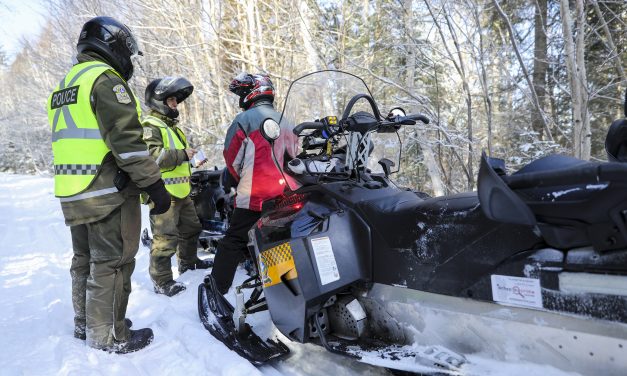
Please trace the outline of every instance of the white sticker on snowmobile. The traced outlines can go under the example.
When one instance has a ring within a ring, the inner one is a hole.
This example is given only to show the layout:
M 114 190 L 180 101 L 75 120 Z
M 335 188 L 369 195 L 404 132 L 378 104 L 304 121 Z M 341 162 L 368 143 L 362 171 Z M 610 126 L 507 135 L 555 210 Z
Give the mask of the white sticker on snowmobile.
M 322 286 L 340 279 L 339 272 L 329 237 L 320 237 L 322 238 L 311 239 L 311 244 L 316 262 L 317 268 Z
M 539 279 L 528 278 L 497 275 L 491 275 L 492 293 L 494 301 L 511 305 L 531 307 L 538 308 L 542 308 L 542 294 Z

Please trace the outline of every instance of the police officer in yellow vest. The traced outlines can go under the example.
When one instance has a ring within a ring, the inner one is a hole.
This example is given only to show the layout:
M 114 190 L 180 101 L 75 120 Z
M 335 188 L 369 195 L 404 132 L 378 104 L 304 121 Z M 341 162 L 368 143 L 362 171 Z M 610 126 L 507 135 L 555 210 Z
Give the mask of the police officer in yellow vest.
M 142 128 L 140 122 L 140 106 L 127 84 L 133 73 L 132 55 L 140 54 L 136 41 L 128 27 L 111 17 L 96 17 L 84 24 L 77 44 L 78 62 L 60 82 L 48 99 L 47 106 L 52 133 L 55 179 L 55 195 L 59 197 L 66 224 L 70 226 L 74 254 L 71 267 L 73 305 L 75 313 L 75 337 L 86 340 L 88 346 L 112 352 L 125 353 L 136 351 L 148 345 L 154 337 L 151 329 L 130 330 L 131 322 L 125 317 L 139 240 L 141 216 L 139 195 L 141 190 L 145 191 L 153 201 L 153 214 L 168 211 L 170 198 L 155 162 L 149 155 L 146 144 L 142 140 Z
M 192 93 L 193 87 L 189 81 L 182 77 L 164 77 L 153 81 L 147 86 L 145 94 L 145 103 L 151 110 L 150 114 L 143 119 L 144 133 L 143 138 L 149 148 L 150 153 L 159 166 L 167 189 L 172 197 L 172 203 L 170 208 L 165 214 L 149 216 L 153 237 L 149 271 L 156 293 L 173 296 L 185 290 L 185 285 L 173 280 L 171 265 L 171 257 L 176 253 L 178 260 L 178 269 L 180 274 L 191 269 L 205 269 L 211 266 L 210 262 L 197 258 L 197 243 L 199 234 L 202 229 L 193 202 L 189 196 L 191 190 L 190 179 L 191 174 L 190 161 L 197 150 L 190 148 L 182 130 L 177 126 L 179 113 L 177 106 Z

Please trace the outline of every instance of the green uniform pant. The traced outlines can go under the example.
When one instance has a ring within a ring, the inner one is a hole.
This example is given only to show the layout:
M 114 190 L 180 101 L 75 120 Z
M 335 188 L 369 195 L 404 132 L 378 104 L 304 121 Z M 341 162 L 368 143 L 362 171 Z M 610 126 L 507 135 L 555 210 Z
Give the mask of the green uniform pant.
M 103 219 L 95 222 L 70 227 L 74 254 L 71 267 L 73 305 L 75 313 L 75 324 L 77 328 L 86 328 L 87 345 L 98 348 L 110 347 L 116 341 L 124 341 L 128 339 L 129 331 L 124 321 L 131 287 L 131 275 L 135 266 L 135 257 L 138 250 L 141 221 L 140 201 L 138 196 L 131 196 L 119 207 Z
M 189 196 L 183 199 L 173 198 L 170 209 L 166 213 L 159 215 L 151 215 L 150 220 L 153 238 L 150 256 L 150 262 L 149 273 L 155 285 L 162 286 L 173 279 L 171 260 L 172 255 L 177 254 L 179 265 L 183 264 L 192 265 L 198 261 L 197 252 L 197 241 L 202 228 L 198 219 L 193 202 Z

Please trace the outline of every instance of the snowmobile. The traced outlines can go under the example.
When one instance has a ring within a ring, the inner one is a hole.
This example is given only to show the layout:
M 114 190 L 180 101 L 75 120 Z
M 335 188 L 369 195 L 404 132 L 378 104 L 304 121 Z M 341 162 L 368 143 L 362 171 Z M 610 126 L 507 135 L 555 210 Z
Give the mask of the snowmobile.
M 230 187 L 227 168 L 221 169 L 215 168 L 212 170 L 198 170 L 193 172 L 190 178 L 191 188 L 190 196 L 194 203 L 195 209 L 202 227 L 198 242 L 198 248 L 206 251 L 210 253 L 215 253 L 218 241 L 223 237 L 228 227 L 229 219 L 233 209 L 233 197 L 230 193 Z M 142 231 L 141 239 L 144 246 L 151 247 L 152 239 L 147 228 Z
M 508 175 L 503 161 L 482 154 L 477 191 L 432 198 L 396 185 L 391 179 L 394 163 L 386 157 L 372 164 L 377 148 L 399 151 L 376 137 L 398 134 L 399 129 L 430 121 L 423 115 L 408 115 L 399 107 L 382 116 L 367 85 L 359 77 L 340 71 L 320 71 L 297 79 L 289 88 L 280 123 L 267 119 L 261 126 L 262 135 L 271 143 L 275 156 L 291 156 L 275 159 L 286 183 L 285 195 L 264 203 L 262 217 L 249 232 L 249 248 L 256 261 L 256 274 L 235 288 L 234 300 L 220 295 L 210 274 L 199 287 L 198 306 L 201 322 L 213 336 L 257 366 L 287 355 L 290 349 L 278 339 L 262 339 L 247 322 L 247 316 L 267 309 L 274 325 L 289 341 L 318 344 L 331 352 L 395 370 L 425 374 L 472 374 L 474 355 L 500 360 L 539 363 L 584 374 L 623 375 L 627 373 L 627 164 L 588 162 L 558 155 L 539 159 Z

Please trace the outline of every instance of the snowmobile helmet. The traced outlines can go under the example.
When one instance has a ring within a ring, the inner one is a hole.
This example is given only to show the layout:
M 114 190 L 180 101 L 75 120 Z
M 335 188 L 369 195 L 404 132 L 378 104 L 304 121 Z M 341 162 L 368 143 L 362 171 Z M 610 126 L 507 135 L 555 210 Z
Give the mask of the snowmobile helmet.
M 273 102 L 275 94 L 274 91 L 274 87 L 268 75 L 260 74 L 251 74 L 243 72 L 234 77 L 229 86 L 230 91 L 239 96 L 239 107 L 246 110 L 256 101 L 263 99 L 267 99 Z
M 109 65 L 113 68 L 127 81 L 132 77 L 134 69 L 131 57 L 135 55 L 143 55 L 138 46 L 137 41 L 128 27 L 120 22 L 110 17 L 100 16 L 87 21 L 83 26 L 77 44 L 77 52 L 81 53 L 89 51 L 93 51 L 103 57 Z
M 178 103 L 183 102 L 193 91 L 194 87 L 185 77 L 165 77 L 163 78 L 155 79 L 146 87 L 145 96 L 145 104 L 150 108 L 172 119 L 179 117 L 179 110 L 170 108 L 165 101 L 171 97 L 175 97 Z

